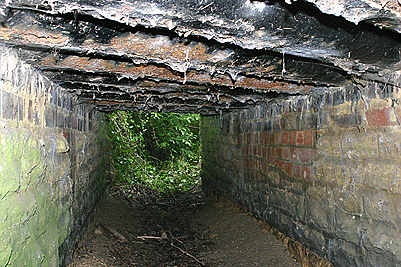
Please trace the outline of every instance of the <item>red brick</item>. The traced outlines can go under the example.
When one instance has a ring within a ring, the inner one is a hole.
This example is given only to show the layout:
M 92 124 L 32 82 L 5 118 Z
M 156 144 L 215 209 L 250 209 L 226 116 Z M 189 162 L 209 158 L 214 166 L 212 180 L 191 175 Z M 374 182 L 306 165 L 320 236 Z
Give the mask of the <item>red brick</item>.
M 366 118 L 369 126 L 389 126 L 390 124 L 388 110 L 387 108 L 385 109 L 376 109 L 370 110 L 366 112 Z
M 274 152 L 275 158 L 281 158 L 282 151 L 280 147 L 276 147 L 275 150 L 275 154 Z
M 281 144 L 286 145 L 289 143 L 289 133 L 287 131 L 283 131 L 281 135 Z
M 290 131 L 289 134 L 289 144 L 294 145 L 296 144 L 296 131 Z
M 309 146 L 312 147 L 313 145 L 313 139 L 314 131 L 312 130 L 305 130 L 304 135 L 304 144 L 305 146 Z
M 278 144 L 277 145 L 281 143 L 281 132 L 275 132 L 274 135 L 274 144 Z
M 296 144 L 297 146 L 301 146 L 304 145 L 304 132 L 302 131 L 297 131 L 296 134 Z

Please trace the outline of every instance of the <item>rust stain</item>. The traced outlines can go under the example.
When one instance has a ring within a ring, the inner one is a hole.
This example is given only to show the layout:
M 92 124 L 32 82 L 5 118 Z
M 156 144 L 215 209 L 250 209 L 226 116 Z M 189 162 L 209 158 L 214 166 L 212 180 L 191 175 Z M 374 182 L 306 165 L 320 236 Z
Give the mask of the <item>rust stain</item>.
M 192 61 L 204 63 L 214 63 L 217 55 L 221 56 L 218 61 L 228 62 L 229 53 L 224 50 L 213 51 L 212 53 L 208 53 L 206 46 L 200 43 L 192 44 L 187 44 L 173 41 L 166 37 L 155 36 L 151 37 L 138 33 L 138 34 L 129 33 L 122 36 L 115 37 L 106 45 L 98 43 L 92 39 L 88 39 L 82 44 L 82 48 L 90 50 L 113 51 L 137 54 L 146 57 L 162 59 L 163 60 L 168 59 L 180 62 Z M 184 81 L 184 74 L 176 72 L 167 67 L 163 67 L 152 65 L 146 65 L 139 66 L 124 62 L 76 56 L 70 56 L 58 62 L 55 56 L 49 55 L 42 60 L 41 65 L 48 66 L 58 67 L 58 65 L 86 71 L 96 71 L 111 72 L 123 75 L 130 75 L 140 77 L 151 77 L 168 80 L 180 81 Z M 286 83 L 271 82 L 270 80 L 250 77 L 240 77 L 234 82 L 228 74 L 217 74 L 212 76 L 208 72 L 202 71 L 188 70 L 186 73 L 186 81 L 203 84 L 221 85 L 231 87 L 242 87 L 268 91 L 273 88 L 279 90 L 285 90 L 290 91 Z M 30 29 L 29 31 L 15 28 L 0 28 L 0 36 L 6 39 L 14 39 L 21 40 L 25 43 L 30 43 L 48 45 L 64 45 L 68 43 L 69 39 L 68 37 L 58 33 L 50 33 L 43 30 Z M 259 66 L 257 70 L 263 69 L 263 72 L 269 72 L 275 69 L 277 66 Z
M 55 66 L 57 62 L 57 61 L 56 57 L 52 55 L 49 55 L 47 56 L 43 59 L 41 63 L 44 65 L 49 66 Z
M 107 46 L 109 48 L 145 56 L 174 59 L 179 61 L 192 60 L 203 62 L 210 61 L 214 54 L 207 54 L 207 47 L 200 43 L 193 46 L 184 44 L 180 42 L 175 42 L 168 39 L 168 37 L 146 37 L 139 34 L 129 34 L 113 38 Z
M 61 67 L 69 67 L 71 68 L 78 69 L 86 71 L 109 71 L 111 72 L 116 69 L 113 61 L 97 59 L 92 59 L 88 57 L 70 56 L 60 62 Z M 60 67 L 57 65 L 51 65 L 49 66 L 56 67 Z M 45 65 L 45 61 L 41 63 Z
M 173 71 L 167 67 L 164 67 L 152 65 L 142 65 L 138 66 L 125 62 L 118 62 L 110 60 L 96 59 L 86 57 L 70 56 L 57 63 L 57 61 L 53 56 L 48 56 L 40 63 L 45 66 L 56 67 L 66 67 L 91 72 L 111 72 L 122 76 L 126 75 L 135 77 L 148 78 L 155 78 L 168 81 L 182 81 L 183 83 L 184 78 L 182 74 Z M 307 92 L 311 88 L 306 86 L 300 86 L 290 85 L 284 82 L 273 82 L 269 80 L 247 77 L 240 77 L 237 81 L 233 81 L 228 74 L 222 74 L 211 76 L 209 73 L 201 71 L 191 70 L 186 73 L 187 77 L 186 82 L 187 80 L 186 88 L 190 87 L 190 82 L 196 83 L 198 85 L 193 88 L 199 88 L 199 85 L 212 85 L 232 87 L 241 87 L 261 90 L 266 92 L 272 89 L 286 91 L 294 91 L 294 90 Z
M 42 45 L 64 45 L 68 43 L 69 39 L 68 37 L 62 34 L 58 33 L 54 33 L 48 32 L 42 29 L 38 30 L 34 29 L 28 29 L 30 30 L 25 29 L 13 28 L 0 27 L 0 35 L 3 40 L 17 40 L 21 41 L 25 43 L 32 43 Z

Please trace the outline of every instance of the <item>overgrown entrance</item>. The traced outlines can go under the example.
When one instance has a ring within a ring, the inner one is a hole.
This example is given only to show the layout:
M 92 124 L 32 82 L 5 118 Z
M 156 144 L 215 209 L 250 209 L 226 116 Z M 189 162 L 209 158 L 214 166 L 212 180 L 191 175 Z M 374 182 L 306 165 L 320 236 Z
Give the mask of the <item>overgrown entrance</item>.
M 160 192 L 167 193 L 187 191 L 200 184 L 200 155 L 199 122 L 200 116 L 196 114 L 156 113 L 116 111 L 108 115 L 108 123 L 109 137 L 113 145 L 111 167 L 114 174 L 115 183 L 125 186 L 143 186 Z
M 107 127 L 109 137 L 113 145 L 111 166 L 113 175 L 113 185 L 108 189 L 95 214 L 95 219 L 86 236 L 76 250 L 72 267 L 104 266 L 247 266 L 252 263 L 258 266 L 296 266 L 295 261 L 289 257 L 284 246 L 271 235 L 267 226 L 255 220 L 237 206 L 226 200 L 206 199 L 200 187 L 200 164 L 199 115 L 193 114 L 158 113 L 134 113 L 120 111 L 108 114 Z

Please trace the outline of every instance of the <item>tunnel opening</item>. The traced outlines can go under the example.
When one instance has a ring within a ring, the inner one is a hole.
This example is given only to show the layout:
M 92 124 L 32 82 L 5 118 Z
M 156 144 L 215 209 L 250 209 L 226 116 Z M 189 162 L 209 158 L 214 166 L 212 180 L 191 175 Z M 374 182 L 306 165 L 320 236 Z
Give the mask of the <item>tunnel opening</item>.
M 201 168 L 200 141 L 200 114 L 189 114 L 116 111 L 107 114 L 105 120 L 107 135 L 111 142 L 110 175 L 112 181 L 94 212 L 92 226 L 74 250 L 69 266 L 223 266 L 253 263 L 259 265 L 269 264 L 276 262 L 287 267 L 296 265 L 294 258 L 298 257 L 298 262 L 314 262 L 324 266 L 331 266 L 329 262 L 325 261 L 270 226 L 247 215 L 248 211 L 217 191 L 205 193 L 202 188 L 200 172 Z M 293 253 L 291 259 L 285 252 L 286 246 L 297 249 L 302 249 L 302 253 Z M 262 248 L 269 249 L 269 253 L 259 253 Z M 276 239 L 282 241 L 285 245 L 280 244 Z M 221 123 L 220 128 L 227 127 Z M 271 231 L 275 236 L 269 235 Z
M 120 183 L 135 186 L 135 184 L 145 186 L 157 191 L 167 193 L 181 191 L 187 191 L 200 186 L 200 137 L 199 132 L 200 114 L 153 113 L 118 111 L 107 115 L 108 121 L 109 137 L 113 145 L 111 167 L 114 174 L 114 183 Z

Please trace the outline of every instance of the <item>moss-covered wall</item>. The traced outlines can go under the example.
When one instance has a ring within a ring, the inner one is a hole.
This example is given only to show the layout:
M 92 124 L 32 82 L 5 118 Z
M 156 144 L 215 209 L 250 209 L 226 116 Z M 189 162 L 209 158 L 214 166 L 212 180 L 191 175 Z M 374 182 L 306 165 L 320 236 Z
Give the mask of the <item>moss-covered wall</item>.
M 297 96 L 277 100 L 265 105 L 258 105 L 245 110 L 225 114 L 218 116 L 202 117 L 201 128 L 202 156 L 202 179 L 206 191 L 224 191 L 248 208 L 258 217 L 333 262 L 335 266 L 384 267 L 401 266 L 401 123 L 400 89 L 391 85 L 371 84 L 364 87 L 330 88 L 318 88 L 307 96 Z
M 102 115 L 93 111 L 92 107 L 78 104 L 74 99 L 20 60 L 16 51 L 0 46 L 0 266 L 33 266 L 58 266 L 68 264 L 71 257 L 72 249 L 87 225 L 89 216 L 95 204 L 103 192 L 107 183 L 105 173 L 107 156 L 104 152 L 107 144 L 101 125 Z

